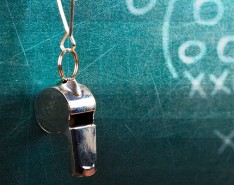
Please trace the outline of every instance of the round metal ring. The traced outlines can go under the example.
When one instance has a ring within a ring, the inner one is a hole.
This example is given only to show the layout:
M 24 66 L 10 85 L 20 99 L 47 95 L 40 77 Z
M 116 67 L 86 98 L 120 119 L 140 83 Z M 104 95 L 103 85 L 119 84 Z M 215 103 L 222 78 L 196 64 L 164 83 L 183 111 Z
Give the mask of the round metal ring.
M 66 81 L 75 79 L 76 76 L 78 72 L 79 66 L 78 56 L 76 52 L 74 50 L 67 48 L 61 52 L 58 59 L 58 70 L 60 75 L 63 80 L 67 80 Z M 68 52 L 68 53 L 72 53 L 72 54 L 74 57 L 74 68 L 72 76 L 70 78 L 66 78 L 63 71 L 62 67 L 62 63 L 64 55 Z

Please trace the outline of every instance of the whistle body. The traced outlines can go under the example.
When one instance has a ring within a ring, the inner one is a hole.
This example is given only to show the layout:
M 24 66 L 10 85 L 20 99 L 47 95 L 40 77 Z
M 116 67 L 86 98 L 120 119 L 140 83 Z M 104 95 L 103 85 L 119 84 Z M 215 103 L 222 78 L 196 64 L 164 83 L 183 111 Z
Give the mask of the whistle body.
M 35 116 L 40 127 L 45 131 L 49 133 L 65 133 L 67 136 L 70 144 L 71 150 L 71 174 L 75 176 L 89 176 L 93 175 L 96 171 L 95 165 L 96 161 L 96 127 L 94 123 L 94 114 L 96 110 L 96 102 L 92 94 L 86 86 L 77 83 L 76 80 L 71 80 L 73 81 L 62 82 L 58 85 L 54 87 L 48 88 L 43 91 L 36 97 L 35 106 Z

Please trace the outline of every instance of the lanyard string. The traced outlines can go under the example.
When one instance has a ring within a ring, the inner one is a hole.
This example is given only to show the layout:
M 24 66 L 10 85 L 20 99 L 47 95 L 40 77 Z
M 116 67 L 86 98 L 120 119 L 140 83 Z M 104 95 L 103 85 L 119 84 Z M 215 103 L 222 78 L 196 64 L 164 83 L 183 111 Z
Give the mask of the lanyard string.
M 74 19 L 75 1 L 76 0 L 71 0 L 70 18 L 70 22 L 69 26 L 65 15 L 61 0 L 57 0 L 57 2 L 59 10 L 61 16 L 65 31 L 65 33 L 60 43 L 60 47 L 62 51 L 59 56 L 58 61 L 58 70 L 60 75 L 64 82 L 65 81 L 76 79 L 75 78 L 78 72 L 79 67 L 78 56 L 76 52 L 75 51 L 76 44 L 75 40 L 73 36 Z M 70 78 L 66 78 L 62 69 L 62 61 L 64 56 L 67 52 L 72 54 L 74 57 L 74 62 L 75 64 L 73 73 L 71 77 Z M 70 48 L 65 48 L 64 44 L 66 40 L 69 36 L 69 38 L 72 44 L 72 47 Z

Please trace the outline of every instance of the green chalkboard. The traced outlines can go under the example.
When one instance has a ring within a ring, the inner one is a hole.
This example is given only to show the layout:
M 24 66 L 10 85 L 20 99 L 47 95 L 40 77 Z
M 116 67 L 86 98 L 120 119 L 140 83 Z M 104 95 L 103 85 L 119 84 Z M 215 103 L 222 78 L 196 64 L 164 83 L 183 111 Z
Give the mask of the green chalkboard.
M 234 5 L 233 0 L 117 0 L 104 0 L 100 1 L 82 0 L 76 1 L 74 36 L 77 42 L 77 50 L 80 61 L 80 68 L 77 81 L 87 86 L 95 96 L 97 103 L 95 122 L 97 126 L 97 150 L 98 154 L 97 173 L 89 178 L 76 178 L 70 176 L 70 152 L 67 139 L 64 135 L 50 135 L 43 132 L 37 124 L 33 112 L 33 103 L 36 95 L 45 88 L 56 85 L 60 80 L 57 70 L 57 59 L 60 52 L 59 43 L 64 31 L 55 0 L 2 0 L 0 8 L 0 79 L 1 83 L 0 94 L 0 184 L 55 185 L 75 184 L 120 185 L 186 185 L 190 184 L 209 185 L 232 185 L 234 181 L 234 81 Z M 64 68 L 66 74 L 72 72 L 73 64 L 71 55 L 65 57 Z M 63 0 L 66 12 L 69 12 L 70 0 Z

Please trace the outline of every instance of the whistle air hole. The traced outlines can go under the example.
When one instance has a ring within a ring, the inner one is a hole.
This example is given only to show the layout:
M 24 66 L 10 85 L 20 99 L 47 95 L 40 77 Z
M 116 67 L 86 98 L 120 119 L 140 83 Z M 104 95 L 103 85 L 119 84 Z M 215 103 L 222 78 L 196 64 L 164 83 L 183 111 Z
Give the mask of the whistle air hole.
M 70 123 L 69 121 L 70 127 L 75 127 L 89 125 L 93 123 L 93 118 L 94 112 L 88 112 L 84 113 L 76 114 L 70 116 Z

